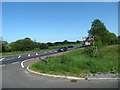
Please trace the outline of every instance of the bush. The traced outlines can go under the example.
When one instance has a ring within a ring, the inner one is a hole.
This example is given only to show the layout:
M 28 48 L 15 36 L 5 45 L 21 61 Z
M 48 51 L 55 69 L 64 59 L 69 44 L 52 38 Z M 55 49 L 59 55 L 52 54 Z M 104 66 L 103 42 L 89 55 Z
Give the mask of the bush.
M 34 48 L 35 51 L 41 50 L 38 48 Z
M 44 43 L 41 43 L 40 48 L 41 49 L 48 49 L 48 45 Z
M 97 53 L 96 48 L 95 46 L 88 46 L 88 48 L 87 46 L 85 50 L 82 50 L 84 51 L 80 53 L 91 57 L 97 57 Z

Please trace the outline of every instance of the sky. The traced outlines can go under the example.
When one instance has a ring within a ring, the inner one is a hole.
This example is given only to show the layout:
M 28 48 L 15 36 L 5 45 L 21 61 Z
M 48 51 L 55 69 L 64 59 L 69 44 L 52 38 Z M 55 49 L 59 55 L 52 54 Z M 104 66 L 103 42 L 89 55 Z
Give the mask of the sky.
M 22 38 L 28 37 L 38 42 L 45 42 L 43 43 L 50 42 L 54 42 L 67 40 L 70 41 L 82 40 L 82 36 L 83 37 L 88 35 L 88 30 L 90 30 L 92 22 L 96 19 L 98 19 L 102 21 L 110 32 L 115 33 L 118 37 L 118 3 L 116 2 L 3 2 L 2 5 L 2 32 L 3 40 L 10 42 L 13 42 L 19 39 L 24 39 Z

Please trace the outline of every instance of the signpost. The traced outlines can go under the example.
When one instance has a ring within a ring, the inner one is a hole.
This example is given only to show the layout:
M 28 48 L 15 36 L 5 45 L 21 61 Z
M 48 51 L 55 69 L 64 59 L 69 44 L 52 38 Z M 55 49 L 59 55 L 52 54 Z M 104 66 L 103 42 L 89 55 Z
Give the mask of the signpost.
M 84 42 L 87 38 L 88 37 L 82 37 L 82 39 Z
M 82 39 L 86 45 L 90 45 L 92 42 L 94 46 L 94 36 L 93 37 L 88 37 L 88 40 L 87 37 L 82 37 Z M 86 40 L 87 40 L 87 41 Z M 85 42 L 86 41 L 86 42 Z

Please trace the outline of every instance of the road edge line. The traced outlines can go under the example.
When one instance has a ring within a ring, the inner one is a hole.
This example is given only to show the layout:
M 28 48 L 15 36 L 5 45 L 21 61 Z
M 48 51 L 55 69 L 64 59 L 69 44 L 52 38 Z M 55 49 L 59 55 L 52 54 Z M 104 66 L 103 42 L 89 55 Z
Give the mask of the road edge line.
M 24 68 L 24 64 L 23 66 L 24 61 L 21 62 L 21 67 Z
M 86 79 L 84 78 L 82 78 L 69 76 L 56 75 L 46 74 L 37 72 L 29 69 L 29 65 L 27 68 L 27 72 L 28 71 L 32 73 L 37 74 L 43 76 L 51 77 L 56 78 L 69 79 L 84 80 Z
M 32 60 L 36 58 L 31 58 L 33 59 L 28 59 L 21 62 L 21 67 L 24 68 L 24 64 L 23 66 L 24 62 L 25 62 L 29 60 Z
M 119 80 L 120 78 L 82 78 L 70 76 L 68 76 L 56 75 L 46 74 L 37 72 L 29 69 L 29 65 L 27 68 L 27 72 L 28 71 L 31 73 L 37 74 L 43 76 L 51 77 L 55 78 L 59 78 L 73 80 L 73 79 L 76 80 Z

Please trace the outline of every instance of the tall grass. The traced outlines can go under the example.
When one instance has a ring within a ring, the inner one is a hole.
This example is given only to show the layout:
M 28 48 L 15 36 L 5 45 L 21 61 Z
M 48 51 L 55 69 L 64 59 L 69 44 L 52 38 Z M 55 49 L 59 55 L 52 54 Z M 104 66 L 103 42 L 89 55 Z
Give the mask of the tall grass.
M 90 57 L 86 55 L 80 53 L 84 51 L 85 50 L 77 50 L 67 53 L 63 55 L 57 56 L 47 57 L 46 59 L 48 60 L 47 64 L 46 62 L 38 62 L 34 64 L 30 67 L 30 69 L 40 72 L 53 74 L 70 75 L 81 77 L 85 77 L 85 74 L 90 73 L 88 72 L 93 73 L 117 73 L 118 71 L 118 54 L 117 49 L 118 51 L 117 47 L 118 49 L 117 45 L 111 45 L 113 46 L 108 46 L 100 49 L 99 54 L 97 57 Z

